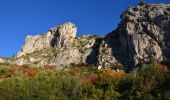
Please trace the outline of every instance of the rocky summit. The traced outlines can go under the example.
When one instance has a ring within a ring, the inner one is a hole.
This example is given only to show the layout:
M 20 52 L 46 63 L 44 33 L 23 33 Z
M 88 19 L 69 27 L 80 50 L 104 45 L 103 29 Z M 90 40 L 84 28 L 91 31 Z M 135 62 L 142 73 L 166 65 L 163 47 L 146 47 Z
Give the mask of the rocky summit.
M 150 4 L 140 3 L 134 7 L 130 7 L 125 10 L 121 16 L 122 21 L 121 21 L 116 30 L 114 30 L 103 37 L 99 36 L 84 35 L 79 37 L 76 36 L 77 30 L 76 25 L 70 22 L 62 24 L 60 26 L 52 28 L 46 33 L 33 36 L 29 35 L 27 36 L 24 44 L 21 49 L 18 53 L 17 56 L 7 62 L 21 65 L 25 64 L 29 64 L 39 66 L 50 65 L 54 65 L 58 67 L 63 67 L 68 66 L 71 64 L 83 64 L 81 63 L 87 64 L 94 65 L 99 67 L 99 69 L 103 67 L 111 67 L 115 64 L 120 63 L 128 67 L 133 67 L 141 63 L 146 63 L 152 61 L 161 62 L 165 61 L 169 58 L 170 52 L 170 4 Z M 0 59 L 1 63 L 5 59 Z
M 60 49 L 65 47 L 69 47 L 73 41 L 73 38 L 77 37 L 76 36 L 77 29 L 75 25 L 69 22 L 63 24 L 58 27 L 51 28 L 46 34 L 42 34 L 34 36 L 28 35 L 26 38 L 25 43 L 17 55 L 17 57 L 20 57 L 27 54 L 33 53 L 34 51 L 41 50 L 45 48 L 56 47 Z
M 92 58 L 97 56 L 95 55 L 87 60 L 88 56 L 91 56 L 91 52 L 93 51 L 94 45 L 96 42 L 97 36 L 83 35 L 85 36 L 80 37 L 76 37 L 77 29 L 77 28 L 74 23 L 69 22 L 61 24 L 57 27 L 52 28 L 46 33 L 33 36 L 28 35 L 26 38 L 25 42 L 21 49 L 18 53 L 16 57 L 12 60 L 12 63 L 21 65 L 25 64 L 29 64 L 39 66 L 50 65 L 54 65 L 59 67 L 68 66 L 71 64 L 89 63 L 94 64 L 92 63 L 96 60 Z M 91 59 L 92 61 L 89 60 Z
M 165 61 L 168 59 L 170 51 L 169 50 L 170 44 L 169 46 L 170 40 L 170 5 L 168 4 L 151 4 L 139 3 L 138 5 L 134 7 L 129 7 L 126 11 L 125 10 L 121 16 L 122 20 L 117 29 L 105 36 L 107 37 L 104 39 L 107 45 L 108 43 L 112 49 L 112 52 L 118 60 L 127 66 L 135 66 L 140 63 L 146 63 L 151 61 L 155 61 L 160 62 Z

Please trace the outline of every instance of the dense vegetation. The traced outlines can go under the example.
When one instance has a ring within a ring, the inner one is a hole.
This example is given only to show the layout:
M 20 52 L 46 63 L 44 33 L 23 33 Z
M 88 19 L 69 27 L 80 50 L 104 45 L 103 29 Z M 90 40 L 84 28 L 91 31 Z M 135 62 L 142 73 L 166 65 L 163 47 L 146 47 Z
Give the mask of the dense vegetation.
M 126 72 L 122 70 L 115 70 L 107 69 L 98 71 L 91 66 L 79 65 L 72 65 L 71 67 L 63 69 L 57 69 L 53 66 L 44 66 L 44 68 L 40 68 L 24 66 L 20 66 L 4 64 L 0 64 L 0 100 L 114 100 L 118 99 L 123 100 L 149 100 L 162 99 L 166 100 L 170 99 L 170 72 L 167 67 L 160 64 L 156 64 L 152 63 L 153 64 L 142 64 L 137 68 L 132 71 Z

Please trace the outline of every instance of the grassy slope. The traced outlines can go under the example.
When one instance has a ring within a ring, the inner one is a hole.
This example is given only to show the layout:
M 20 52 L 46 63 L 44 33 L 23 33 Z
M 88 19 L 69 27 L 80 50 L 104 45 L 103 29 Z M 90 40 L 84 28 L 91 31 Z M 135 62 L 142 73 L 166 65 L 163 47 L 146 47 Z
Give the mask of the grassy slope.
M 151 100 L 156 98 L 163 99 L 170 99 L 170 71 L 166 67 L 159 64 L 154 64 L 142 65 L 137 71 L 133 71 L 126 73 L 122 71 L 117 72 L 109 69 L 99 71 L 91 67 L 93 66 L 75 65 L 61 70 L 57 70 L 54 66 L 44 66 L 44 68 L 38 68 L 26 66 L 20 66 L 4 64 L 0 64 L 0 94 L 1 100 L 101 100 L 130 99 L 128 100 L 144 99 Z

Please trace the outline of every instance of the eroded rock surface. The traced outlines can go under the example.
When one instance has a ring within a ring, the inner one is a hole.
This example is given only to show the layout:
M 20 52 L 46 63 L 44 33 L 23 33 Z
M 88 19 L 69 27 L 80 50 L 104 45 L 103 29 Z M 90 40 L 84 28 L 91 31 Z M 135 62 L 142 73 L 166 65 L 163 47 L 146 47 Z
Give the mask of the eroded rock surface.
M 97 55 L 98 54 L 94 52 L 94 46 L 96 43 L 97 36 L 84 35 L 80 37 L 76 37 L 76 35 L 77 29 L 75 25 L 69 22 L 63 24 L 58 27 L 51 28 L 46 34 L 33 36 L 27 36 L 25 43 L 22 48 L 18 54 L 10 63 L 22 65 L 26 64 L 38 66 L 40 67 L 46 65 L 54 65 L 60 67 L 65 67 L 70 65 L 71 64 L 78 64 L 82 63 L 87 64 L 96 64 Z
M 38 66 L 49 65 L 64 66 L 68 66 L 71 64 L 81 64 L 79 63 L 91 64 L 99 67 L 99 69 L 103 67 L 112 67 L 116 63 L 121 63 L 128 67 L 133 67 L 140 63 L 145 63 L 149 62 L 153 60 L 159 62 L 166 61 L 170 54 L 170 5 L 166 4 L 147 4 L 141 3 L 136 6 L 128 8 L 121 16 L 122 20 L 117 29 L 103 37 L 86 35 L 80 37 L 76 37 L 77 29 L 75 25 L 69 22 L 61 25 L 57 27 L 52 28 L 45 34 L 33 36 L 27 36 L 25 43 L 15 59 L 13 59 L 12 63 L 19 64 L 32 64 Z
M 167 44 L 170 39 L 170 12 L 168 9 L 170 5 L 164 4 L 140 4 L 136 6 L 128 8 L 121 16 L 122 21 L 119 25 L 116 31 L 113 32 L 106 36 L 108 37 L 113 36 L 111 40 L 108 42 L 111 42 L 115 40 L 117 40 L 117 42 L 121 48 L 118 50 L 122 51 L 116 54 L 118 57 L 125 65 L 130 66 L 134 66 L 140 63 L 144 63 L 149 62 L 152 60 L 159 62 L 166 60 L 166 59 L 169 54 L 169 49 L 167 45 Z M 122 56 L 119 56 L 121 52 Z M 113 47 L 114 49 L 114 44 Z
M 60 49 L 64 47 L 70 47 L 73 41 L 73 38 L 76 37 L 77 29 L 75 25 L 69 22 L 67 23 L 65 23 L 57 27 L 51 28 L 47 33 L 33 36 L 29 35 L 26 38 L 25 43 L 17 55 L 17 57 L 20 57 L 27 54 L 33 53 L 34 51 L 41 50 L 45 48 L 56 47 L 60 48 Z

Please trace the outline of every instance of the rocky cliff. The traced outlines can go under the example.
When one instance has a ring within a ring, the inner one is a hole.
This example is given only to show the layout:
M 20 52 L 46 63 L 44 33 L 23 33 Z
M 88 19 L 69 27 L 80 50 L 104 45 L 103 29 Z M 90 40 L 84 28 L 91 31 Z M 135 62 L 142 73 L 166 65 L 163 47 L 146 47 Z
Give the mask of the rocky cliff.
M 63 24 L 58 27 L 51 28 L 47 33 L 34 36 L 28 35 L 26 38 L 25 43 L 17 55 L 17 57 L 21 57 L 23 55 L 29 54 L 35 52 L 33 51 L 41 50 L 45 48 L 56 47 L 60 49 L 64 47 L 66 48 L 67 47 L 71 46 L 72 41 L 73 43 L 73 38 L 77 37 L 76 36 L 77 29 L 75 25 L 69 22 Z
M 170 39 L 170 5 L 166 4 L 149 4 L 139 3 L 137 6 L 128 8 L 121 16 L 122 21 L 114 32 L 111 33 L 106 36 L 107 37 L 106 41 L 111 42 L 114 40 L 117 44 L 120 51 L 117 54 L 117 50 L 113 50 L 116 55 L 117 58 L 127 66 L 134 66 L 140 63 L 144 63 L 149 62 L 153 60 L 159 62 L 165 61 L 168 57 L 170 52 L 169 51 L 169 46 L 168 46 Z M 111 45 L 112 49 L 113 48 L 117 47 L 111 44 Z
M 77 28 L 73 23 L 69 22 L 61 24 L 57 27 L 52 28 L 46 33 L 33 36 L 28 35 L 26 38 L 25 42 L 21 49 L 18 53 L 16 57 L 13 59 L 12 59 L 11 63 L 22 65 L 25 64 L 29 64 L 39 66 L 50 65 L 54 65 L 59 67 L 68 66 L 71 64 L 78 64 L 83 63 L 88 64 L 95 64 L 96 59 L 97 55 L 94 51 L 98 38 L 97 36 L 84 35 L 80 37 L 76 37 L 77 29 Z
M 107 34 L 105 37 L 85 35 L 80 37 L 76 37 L 77 28 L 74 24 L 69 22 L 60 25 L 60 26 L 52 28 L 46 33 L 44 34 L 33 36 L 27 36 L 25 43 L 15 58 L 10 62 L 17 64 L 32 64 L 38 66 L 49 65 L 64 66 L 68 66 L 71 64 L 78 64 L 82 63 L 86 64 L 90 64 L 100 67 L 98 68 L 105 67 L 111 67 L 115 64 L 120 63 L 128 67 L 133 67 L 140 63 L 146 63 L 154 60 L 158 62 L 166 61 L 168 59 L 170 51 L 169 52 L 170 42 L 170 5 L 166 4 L 150 4 L 140 3 L 134 7 L 129 7 L 121 16 L 122 21 L 119 24 L 117 29 L 112 32 Z

